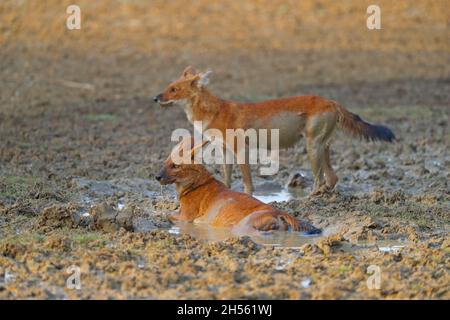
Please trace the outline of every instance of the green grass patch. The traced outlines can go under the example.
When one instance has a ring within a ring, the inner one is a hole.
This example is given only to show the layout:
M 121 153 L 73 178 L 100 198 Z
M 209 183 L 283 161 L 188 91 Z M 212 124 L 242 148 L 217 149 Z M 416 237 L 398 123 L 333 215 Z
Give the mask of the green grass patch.
M 56 185 L 55 181 L 46 180 L 40 177 L 30 176 L 0 176 L 0 199 L 7 202 L 26 201 L 31 201 L 33 202 L 47 199 L 48 200 L 54 200 L 62 202 L 66 202 L 70 199 L 70 195 L 65 192 L 59 187 Z
M 84 118 L 89 121 L 96 122 L 118 122 L 118 117 L 112 114 L 87 114 L 89 115 L 85 115 Z
M 343 265 L 339 266 L 340 267 L 334 269 L 335 273 L 342 274 L 348 273 L 352 271 L 354 269 L 350 266 L 344 265 Z
M 33 144 L 28 142 L 21 142 L 17 145 L 21 148 L 24 149 L 29 149 L 33 147 Z
M 37 183 L 41 183 L 43 181 L 41 179 L 36 177 L 30 176 L 4 176 L 0 178 L 0 198 L 6 198 L 6 200 L 10 200 L 14 201 L 20 198 L 27 197 L 32 187 L 36 185 Z
M 44 235 L 37 232 L 25 232 L 27 233 L 19 234 L 15 234 L 10 236 L 6 236 L 0 239 L 0 244 L 7 243 L 14 243 L 23 245 L 27 245 L 31 243 L 42 243 L 45 239 L 46 238 Z
M 71 241 L 72 241 L 76 244 L 81 245 L 87 245 L 93 242 L 97 242 L 101 245 L 102 245 L 106 244 L 107 240 L 106 236 L 100 233 L 96 232 L 87 232 L 89 233 L 72 234 L 69 236 Z

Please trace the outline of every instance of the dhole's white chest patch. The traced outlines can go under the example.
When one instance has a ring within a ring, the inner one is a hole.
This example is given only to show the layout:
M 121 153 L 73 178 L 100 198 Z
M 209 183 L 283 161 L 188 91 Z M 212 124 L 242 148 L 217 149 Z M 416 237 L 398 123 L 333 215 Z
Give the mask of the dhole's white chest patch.
M 193 123 L 193 115 L 192 104 L 187 100 L 183 100 L 180 104 L 185 112 L 188 120 L 191 123 Z
M 201 129 L 204 130 L 208 129 L 208 126 L 211 121 L 210 119 L 194 119 L 194 114 L 191 101 L 187 99 L 182 99 L 184 100 L 180 100 L 177 102 L 183 109 L 184 110 L 188 120 L 191 124 L 194 124 L 194 122 L 200 122 L 201 120 Z M 196 129 L 200 129 L 200 126 L 199 128 Z
M 176 104 L 182 108 L 185 112 L 189 122 L 193 123 L 193 115 L 192 104 L 190 100 L 188 99 L 181 99 L 176 101 Z

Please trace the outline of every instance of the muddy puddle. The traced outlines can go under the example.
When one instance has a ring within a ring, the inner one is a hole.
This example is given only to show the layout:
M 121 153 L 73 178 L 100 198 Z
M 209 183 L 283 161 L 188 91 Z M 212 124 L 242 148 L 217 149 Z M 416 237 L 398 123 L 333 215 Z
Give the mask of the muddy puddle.
M 150 202 L 160 205 L 177 203 L 174 187 L 167 187 L 161 188 L 155 181 L 148 179 L 125 179 L 113 181 L 99 181 L 84 179 L 74 179 L 74 183 L 82 194 L 79 202 L 81 209 L 76 212 L 77 217 L 87 225 L 94 221 L 99 214 L 112 219 L 138 203 L 144 208 Z M 136 217 L 130 215 L 128 219 L 132 220 L 133 232 L 148 232 L 158 230 L 168 231 L 171 235 L 188 235 L 202 241 L 221 241 L 246 235 L 233 233 L 229 228 L 216 228 L 200 222 L 188 223 L 178 222 L 174 224 L 168 222 L 162 227 L 155 225 L 153 212 L 144 210 L 144 214 Z M 280 203 L 295 199 L 300 199 L 308 194 L 305 189 L 286 186 L 274 181 L 265 181 L 256 179 L 256 189 L 254 197 L 265 203 Z M 312 243 L 322 236 L 311 236 L 298 232 L 265 232 L 251 235 L 252 240 L 262 245 L 268 245 L 276 247 L 299 247 L 307 243 Z M 238 180 L 233 186 L 236 191 L 243 188 L 242 183 Z M 167 214 L 173 213 L 173 210 L 165 210 Z
M 339 251 L 346 252 L 360 253 L 366 250 L 376 249 L 384 253 L 397 253 L 410 243 L 405 235 L 400 235 L 396 233 L 374 236 L 379 222 L 375 222 L 363 215 L 356 215 L 351 222 L 334 217 L 326 218 L 313 214 L 306 218 L 322 229 L 322 234 L 313 236 L 298 232 L 261 232 L 248 235 L 234 233 L 231 229 L 212 227 L 200 221 L 191 223 L 181 222 L 172 223 L 167 216 L 176 212 L 178 208 L 178 203 L 173 186 L 162 188 L 156 181 L 149 179 L 126 179 L 106 181 L 82 180 L 74 180 L 81 194 L 79 204 L 80 208 L 75 214 L 81 226 L 109 232 L 123 228 L 133 232 L 146 233 L 157 231 L 162 231 L 176 237 L 188 236 L 205 243 L 220 242 L 228 239 L 249 236 L 251 240 L 260 245 L 276 248 L 285 248 L 298 249 L 308 244 L 312 245 L 330 237 L 338 235 L 343 235 L 345 239 L 339 243 Z M 301 211 L 297 206 L 298 202 L 309 202 L 307 197 L 310 179 L 306 175 L 299 173 L 290 178 L 289 183 L 283 185 L 276 181 L 268 181 L 261 179 L 255 179 L 256 190 L 254 196 L 261 201 L 286 210 L 291 206 L 295 212 Z M 232 188 L 240 191 L 243 187 L 241 181 L 235 181 Z
M 177 222 L 167 231 L 173 235 L 182 235 L 180 234 L 188 235 L 200 240 L 212 242 L 217 241 L 223 241 L 230 238 L 240 237 L 246 235 L 233 233 L 229 228 L 217 228 L 209 226 L 203 223 L 189 223 Z M 317 240 L 322 236 L 309 236 L 299 232 L 266 232 L 264 233 L 253 234 L 249 237 L 258 244 L 276 247 L 283 247 L 296 248 L 308 243 L 312 243 Z
M 308 191 L 304 189 L 300 188 L 294 188 L 287 186 L 283 186 L 276 182 L 271 182 L 267 181 L 267 182 L 257 184 L 255 192 L 253 196 L 259 200 L 265 203 L 278 202 L 288 201 L 292 199 L 299 199 L 308 195 Z

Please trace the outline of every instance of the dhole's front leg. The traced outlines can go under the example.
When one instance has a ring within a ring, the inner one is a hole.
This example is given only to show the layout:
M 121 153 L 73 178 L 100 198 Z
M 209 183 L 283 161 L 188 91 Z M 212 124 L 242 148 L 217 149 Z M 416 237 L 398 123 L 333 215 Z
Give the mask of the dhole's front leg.
M 246 145 L 245 148 L 245 162 L 244 164 L 240 164 L 240 168 L 242 176 L 244 187 L 244 192 L 250 195 L 252 195 L 254 190 L 254 188 L 252 180 L 250 164 L 250 152 L 251 152 L 248 145 Z
M 185 214 L 183 214 L 181 208 L 180 210 L 171 214 L 169 214 L 168 219 L 173 222 L 181 221 L 190 222 L 194 220 L 195 218 Z
M 231 186 L 231 184 L 232 164 L 224 164 L 222 165 L 223 175 L 223 182 L 229 189 Z
M 168 215 L 168 219 L 173 222 L 179 221 L 180 219 L 180 212 L 178 211 L 179 212 L 175 212 Z
M 249 151 L 250 153 L 248 146 L 245 146 L 245 162 L 243 163 L 239 163 L 239 159 L 238 161 L 240 168 L 241 171 L 244 188 L 244 192 L 250 195 L 252 195 L 254 189 L 252 181 L 249 158 L 250 158 Z M 238 151 L 237 148 L 237 143 L 235 143 L 235 148 L 233 151 L 237 159 L 237 156 Z M 231 169 L 232 167 L 230 166 L 229 174 L 231 175 Z M 230 180 L 231 182 L 231 178 L 230 176 Z
M 252 195 L 254 189 L 252 181 L 250 166 L 248 163 L 248 160 L 247 163 L 243 164 L 240 164 L 240 170 L 241 170 L 244 187 L 244 192 L 248 194 Z

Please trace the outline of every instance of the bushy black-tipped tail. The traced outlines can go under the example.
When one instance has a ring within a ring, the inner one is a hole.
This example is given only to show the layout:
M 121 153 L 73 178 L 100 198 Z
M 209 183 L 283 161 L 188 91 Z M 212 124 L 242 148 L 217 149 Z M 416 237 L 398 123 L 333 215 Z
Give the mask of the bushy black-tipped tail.
M 392 142 L 395 140 L 395 136 L 391 129 L 383 125 L 375 125 L 368 123 L 363 120 L 357 115 L 350 112 L 344 108 L 340 106 L 336 106 L 338 113 L 338 126 L 343 129 L 351 133 L 356 136 L 363 138 L 368 141 L 381 141 Z

